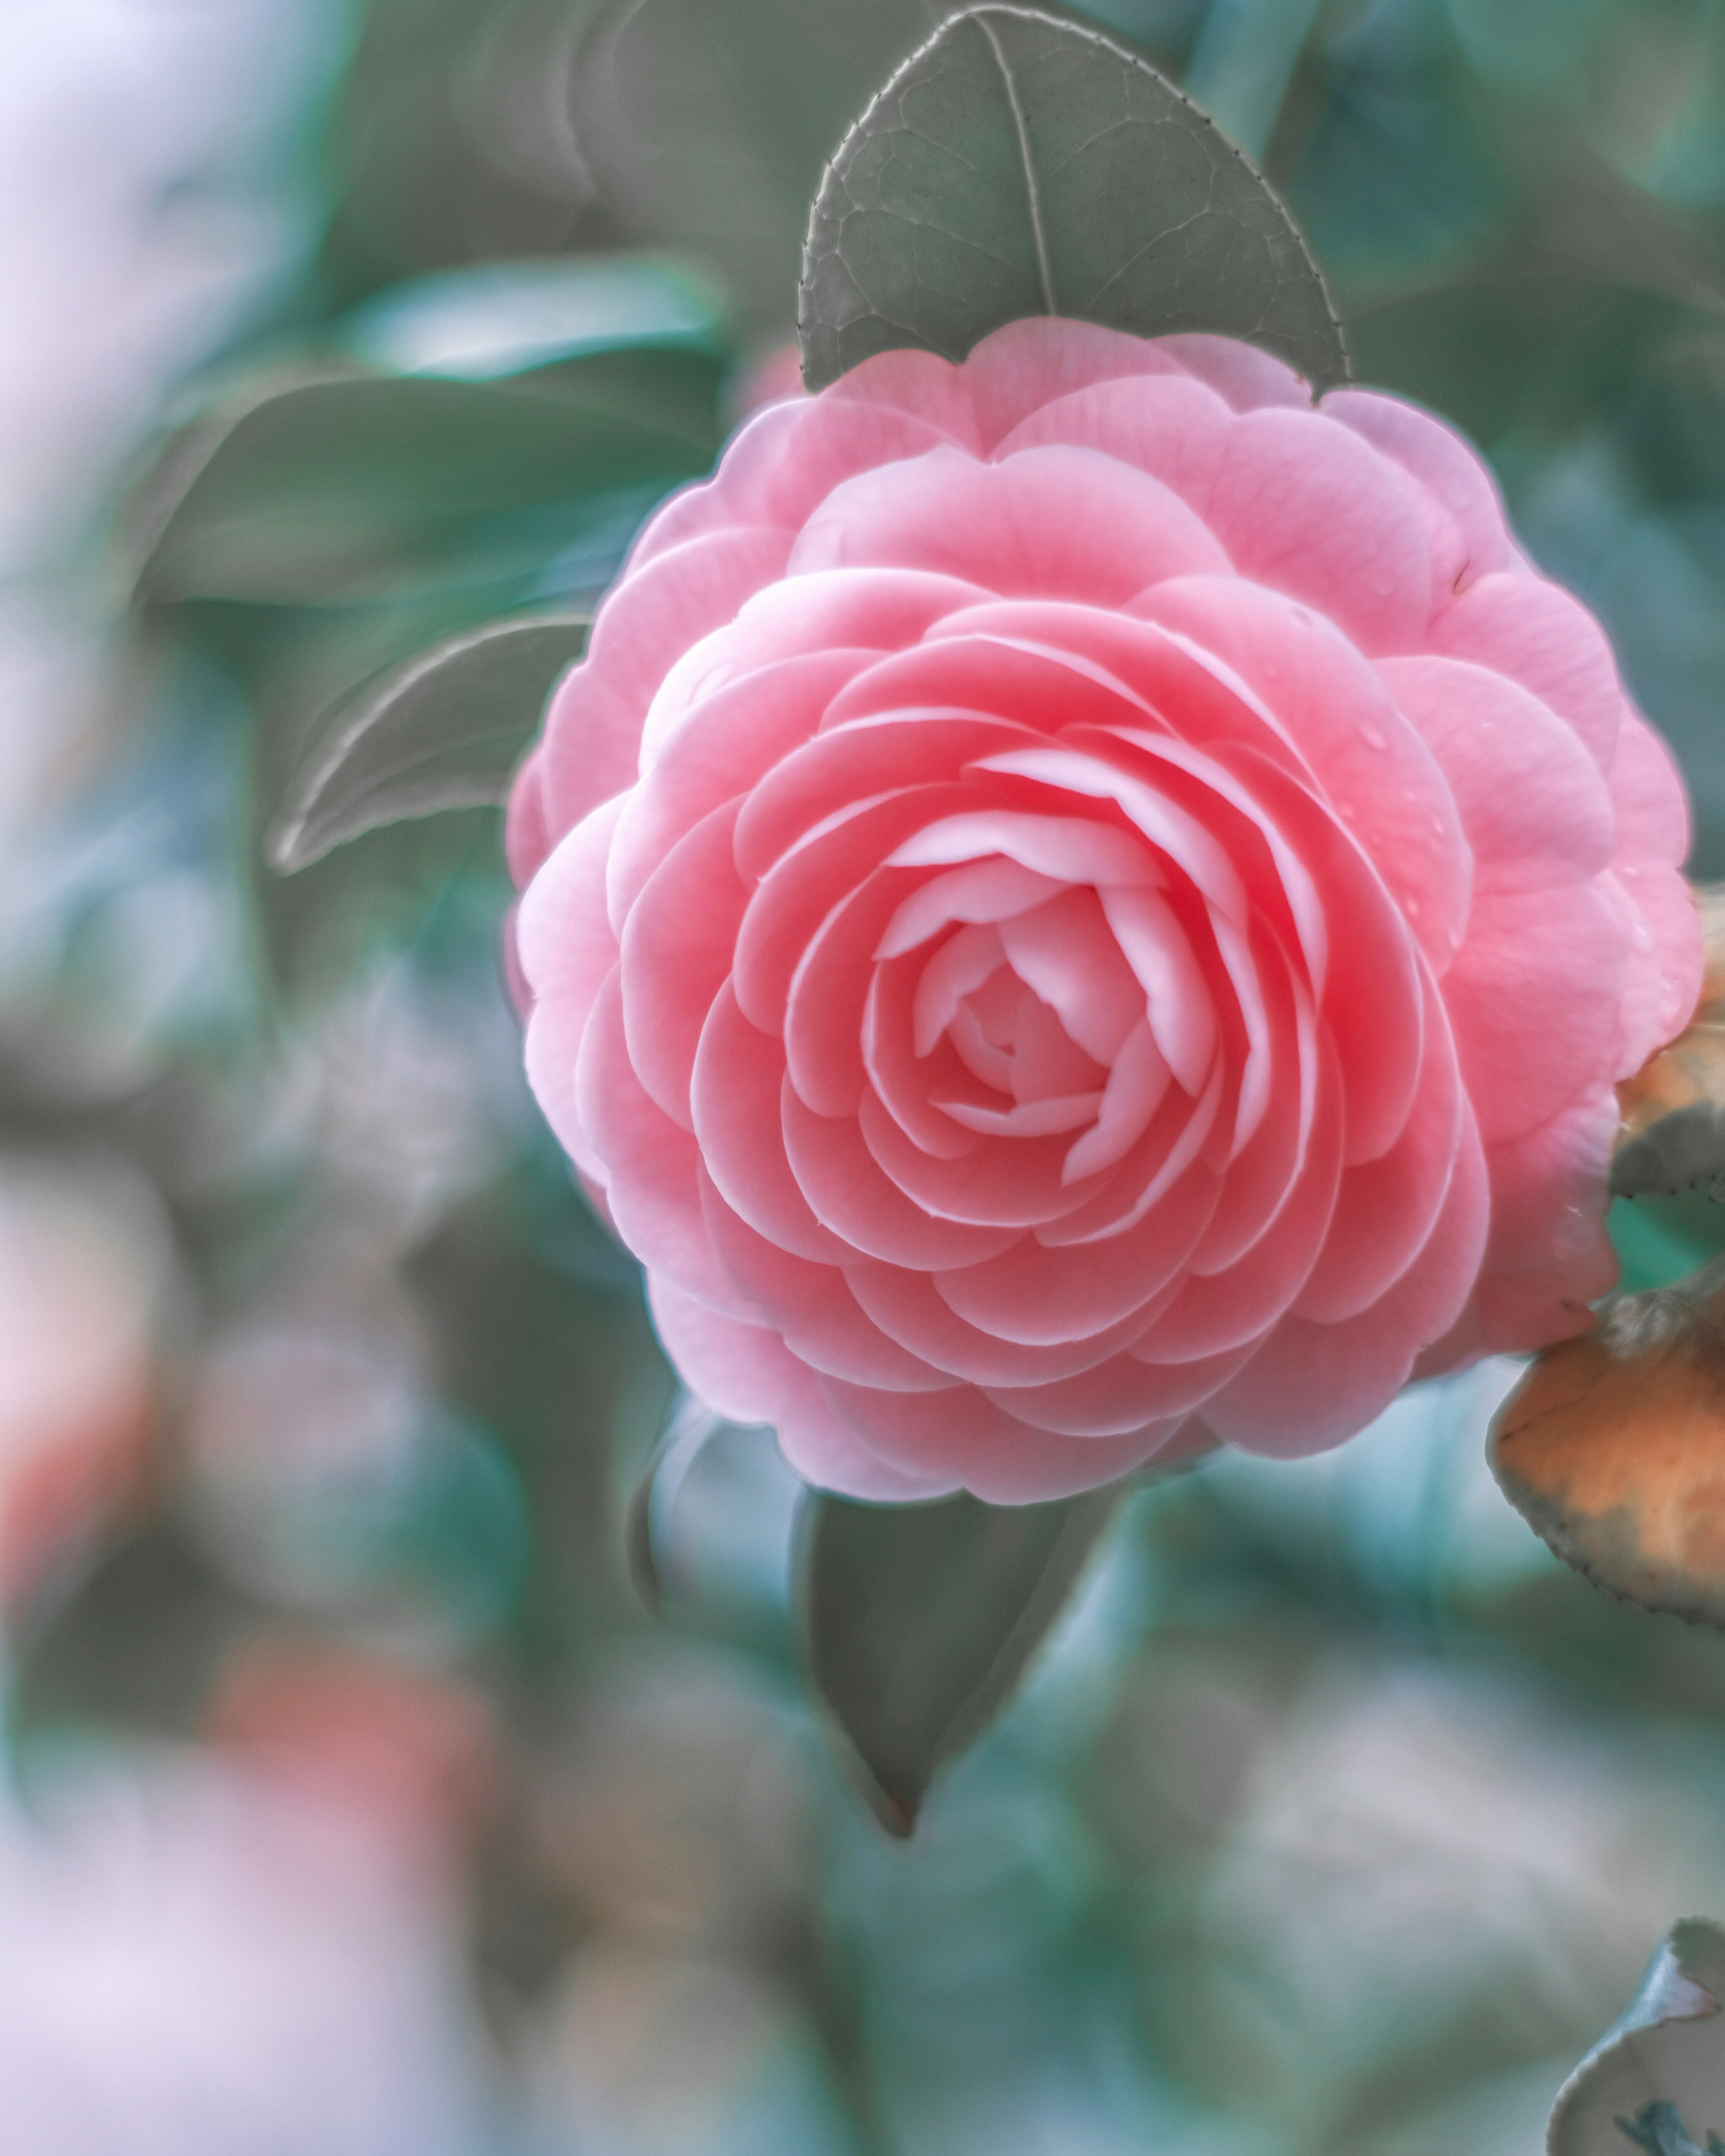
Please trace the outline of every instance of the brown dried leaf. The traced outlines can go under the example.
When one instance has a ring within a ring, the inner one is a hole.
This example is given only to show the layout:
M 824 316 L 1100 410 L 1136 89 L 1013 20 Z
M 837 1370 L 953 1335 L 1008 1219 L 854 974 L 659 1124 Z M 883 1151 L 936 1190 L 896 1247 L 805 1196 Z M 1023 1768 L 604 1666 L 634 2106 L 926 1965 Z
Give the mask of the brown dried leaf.
M 1675 1286 L 1620 1298 L 1606 1306 L 1592 1332 L 1546 1351 L 1498 1414 L 1491 1432 L 1491 1463 L 1507 1495 L 1557 1554 L 1607 1591 L 1645 1608 L 1725 1629 L 1725 1258 Z

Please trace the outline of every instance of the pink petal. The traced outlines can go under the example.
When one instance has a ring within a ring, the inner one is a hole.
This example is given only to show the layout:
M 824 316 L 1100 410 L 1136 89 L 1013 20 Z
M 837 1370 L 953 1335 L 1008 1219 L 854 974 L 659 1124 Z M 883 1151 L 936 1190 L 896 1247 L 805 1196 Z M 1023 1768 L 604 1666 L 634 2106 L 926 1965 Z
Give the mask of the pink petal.
M 843 1272 L 829 1265 L 810 1264 L 759 1236 L 726 1204 L 708 1179 L 702 1178 L 703 1215 L 720 1262 L 756 1312 L 778 1332 L 791 1352 L 816 1371 L 888 1391 L 912 1392 L 949 1390 L 957 1381 L 903 1348 L 870 1321 L 854 1297 Z
M 1070 1185 L 1118 1163 L 1143 1133 L 1166 1096 L 1173 1075 L 1158 1045 L 1147 1019 L 1141 1019 L 1127 1038 L 1115 1060 L 1095 1113 L 1094 1127 L 1072 1145 L 1063 1164 L 1062 1180 Z
M 1061 1439 L 1015 1420 L 971 1387 L 935 1395 L 887 1394 L 825 1378 L 821 1387 L 838 1413 L 871 1448 L 895 1462 L 916 1465 L 952 1477 L 988 1503 L 1011 1504 L 1041 1502 L 1110 1482 L 1143 1462 L 1171 1439 L 1178 1424 L 1158 1424 L 1123 1438 Z
M 1183 374 L 1148 380 L 1139 377 L 1096 383 L 1040 406 L 1028 415 L 999 445 L 1002 456 L 1034 447 L 1074 444 L 1113 456 L 1162 481 L 1201 515 L 1235 415 L 1217 392 Z
M 1023 1230 L 1014 1226 L 983 1226 L 936 1216 L 912 1201 L 883 1173 L 864 1142 L 855 1117 L 824 1118 L 804 1106 L 787 1080 L 781 1096 L 782 1128 L 791 1171 L 817 1219 L 860 1255 L 930 1270 L 970 1264 L 1009 1248 L 1022 1239 Z
M 1616 1019 L 1626 957 L 1623 931 L 1611 906 L 1594 887 L 1583 885 L 1553 890 L 1486 894 L 1480 901 L 1468 937 L 1443 984 L 1466 1085 L 1488 1145 L 1519 1136 L 1552 1118 L 1581 1093 L 1615 1074 Z
M 846 1275 L 858 1301 L 880 1328 L 915 1355 L 968 1381 L 981 1384 L 1033 1384 L 1062 1378 L 1106 1360 L 1143 1330 L 1143 1313 L 1135 1310 L 1112 1325 L 1074 1341 L 1030 1345 L 1002 1338 L 961 1320 L 937 1292 L 929 1275 L 919 1270 L 865 1261 L 849 1265 Z
M 1602 769 L 1609 769 L 1625 705 L 1609 645 L 1597 623 L 1579 602 L 1557 586 L 1525 571 L 1510 570 L 1484 576 L 1437 615 L 1431 626 L 1428 648 L 1482 665 L 1517 681 L 1572 726 Z
M 1310 408 L 1310 387 L 1290 366 L 1254 346 L 1229 338 L 1203 333 L 1179 333 L 1157 339 L 1158 349 L 1174 360 L 1193 377 L 1213 388 L 1239 413 L 1270 407 Z
M 1445 600 L 1484 575 L 1512 567 L 1515 560 L 1502 504 L 1489 467 L 1456 433 L 1430 414 L 1400 399 L 1374 392 L 1346 389 L 1327 393 L 1319 407 L 1324 415 L 1345 424 L 1407 472 L 1451 523 L 1458 546 L 1457 559 L 1442 562 Z
M 1300 751 L 1330 806 L 1369 854 L 1435 968 L 1445 968 L 1466 927 L 1471 885 L 1468 852 L 1451 794 L 1432 752 L 1395 706 L 1377 674 L 1332 624 L 1278 594 L 1230 579 L 1171 581 L 1137 603 L 1136 610 L 1188 637 L 1249 685 Z
M 751 1313 L 716 1259 L 701 1215 L 699 1188 L 700 1155 L 694 1139 L 665 1115 L 642 1088 L 629 1060 L 624 1029 L 620 988 L 614 973 L 598 999 L 583 1035 L 577 1074 L 578 1112 L 603 1168 L 607 1207 L 617 1234 L 641 1261 L 716 1308 L 747 1318 Z
M 953 1479 L 894 1466 L 879 1456 L 829 1404 L 813 1372 L 794 1358 L 775 1333 L 766 1328 L 722 1317 L 657 1276 L 649 1280 L 654 1325 L 670 1360 L 699 1396 L 718 1413 L 736 1422 L 771 1424 L 788 1461 L 808 1481 L 853 1496 L 880 1502 L 899 1502 L 945 1494 L 957 1486 Z
M 1028 1238 L 996 1258 L 937 1275 L 936 1289 L 959 1317 L 979 1329 L 1029 1346 L 1085 1338 L 1137 1311 L 1146 1311 L 1153 1298 L 1177 1276 L 1201 1235 L 1219 1194 L 1217 1178 L 1195 1163 L 1175 1183 L 1150 1215 L 1131 1229 L 1103 1240 L 1055 1248 Z
M 1327 1450 L 1374 1420 L 1406 1382 L 1420 1349 L 1450 1330 L 1467 1301 L 1484 1248 L 1491 1200 L 1482 1153 L 1471 1133 L 1458 1154 L 1450 1194 L 1425 1249 L 1389 1292 L 1364 1312 L 1337 1325 L 1319 1326 L 1294 1317 L 1285 1317 L 1244 1370 L 1204 1405 L 1204 1420 L 1219 1437 L 1248 1450 L 1283 1458 Z
M 749 790 L 778 762 L 813 734 L 830 698 L 870 656 L 853 649 L 799 656 L 745 675 L 692 706 L 649 769 L 629 794 L 608 869 L 608 902 L 618 931 L 645 882 L 675 844 L 706 814 Z
M 563 678 L 546 712 L 542 767 L 547 826 L 559 833 L 638 778 L 643 731 L 649 706 L 672 662 L 711 631 L 734 619 L 747 598 L 782 574 L 789 547 L 786 534 L 745 527 L 716 533 L 665 554 L 615 586 L 600 609 L 585 660 Z
M 1381 661 L 1379 671 L 1400 708 L 1429 742 L 1449 782 L 1475 861 L 1476 879 L 1500 889 L 1522 888 L 1592 877 L 1608 864 L 1616 840 L 1613 801 L 1599 769 L 1572 729 L 1517 683 L 1475 664 L 1440 655 L 1425 654 Z
M 1296 410 L 1263 409 L 1236 420 L 1212 484 L 1206 516 L 1240 575 L 1304 601 L 1332 620 L 1369 656 L 1423 648 L 1431 611 L 1431 565 L 1424 524 L 1409 478 L 1340 424 Z
M 1122 1353 L 1073 1378 L 1041 1385 L 984 1388 L 988 1397 L 997 1405 L 1032 1426 L 1060 1435 L 1086 1438 L 1124 1435 L 1152 1421 L 1163 1422 L 1199 1408 L 1235 1375 L 1255 1350 L 1253 1342 L 1210 1358 L 1153 1367 Z
M 620 798 L 601 807 L 569 834 L 545 863 L 521 899 L 515 920 L 515 949 L 534 1003 L 526 1029 L 525 1055 L 528 1081 L 555 1133 L 583 1171 L 596 1177 L 601 1172 L 581 1124 L 575 1097 L 575 1072 L 581 1038 L 593 1005 L 617 963 L 619 952 L 603 911 L 603 890 L 607 851 L 623 804 Z
M 688 1091 L 697 1047 L 708 1011 L 730 975 L 735 944 L 749 896 L 732 865 L 737 804 L 734 802 L 712 812 L 678 844 L 648 880 L 629 916 L 621 939 L 623 1000 L 629 1058 L 645 1091 L 675 1123 L 693 1130 Z
M 1426 983 L 1425 1051 L 1420 1086 L 1407 1124 L 1395 1143 L 1377 1159 L 1349 1167 L 1343 1176 L 1326 1247 L 1291 1307 L 1298 1317 L 1332 1325 L 1368 1308 L 1411 1264 L 1427 1241 L 1448 1190 L 1455 1157 L 1465 1128 L 1464 1109 L 1455 1051 L 1443 1006 L 1435 987 Z
M 975 714 L 927 714 L 899 719 L 882 718 L 821 732 L 785 757 L 754 788 L 739 820 L 737 856 L 739 872 L 752 881 L 762 877 L 803 837 L 836 814 L 846 814 L 859 803 L 889 793 L 901 794 L 916 786 L 957 782 L 968 762 L 1032 739 L 1020 729 Z
M 1063 447 L 1023 450 L 1000 465 L 982 465 L 951 449 L 865 473 L 837 487 L 803 528 L 789 558 L 792 573 L 900 563 L 969 581 L 999 593 L 1117 604 L 1165 577 L 1227 570 L 1230 557 L 1213 531 L 1171 489 L 1098 453 Z
M 779 1124 L 786 1064 L 782 1044 L 745 1019 L 728 983 L 710 1009 L 697 1050 L 691 1090 L 691 1109 L 701 1158 L 719 1191 L 735 1211 L 763 1237 L 798 1257 L 833 1265 L 850 1256 L 850 1245 L 819 1223 L 788 1166 Z

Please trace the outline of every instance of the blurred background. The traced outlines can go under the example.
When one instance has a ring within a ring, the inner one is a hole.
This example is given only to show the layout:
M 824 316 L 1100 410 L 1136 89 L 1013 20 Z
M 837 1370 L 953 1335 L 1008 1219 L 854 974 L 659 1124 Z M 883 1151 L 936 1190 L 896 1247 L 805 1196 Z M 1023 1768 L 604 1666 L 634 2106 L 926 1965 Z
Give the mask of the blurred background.
M 1552 2094 L 1679 1913 L 1725 1911 L 1725 1640 L 1615 1605 L 1558 1566 L 1495 1491 L 1481 1446 L 1509 1364 L 1415 1391 L 1343 1453 L 1294 1467 L 1225 1458 L 1131 1502 L 1019 1702 L 935 1793 L 912 1842 L 887 1843 L 829 1758 L 790 1645 L 784 1572 L 797 1489 L 762 1431 L 726 1430 L 700 1457 L 662 1521 L 670 1611 L 650 1620 L 625 1578 L 619 1516 L 672 1395 L 629 1262 L 589 1217 L 526 1093 L 497 947 L 508 893 L 495 812 L 451 813 L 365 838 L 290 878 L 260 865 L 288 778 L 355 685 L 438 637 L 504 611 L 589 604 L 658 495 L 702 470 L 748 405 L 785 389 L 805 204 L 845 124 L 940 12 L 895 0 L 0 0 L 0 2148 L 15 2156 L 1532 2156 Z M 1697 874 L 1725 875 L 1725 6 L 1721 0 L 1095 0 L 1087 14 L 1143 47 L 1267 164 L 1330 276 L 1363 378 L 1425 401 L 1489 454 L 1530 552 L 1606 620 L 1632 690 L 1683 758 L 1697 806 Z M 1622 1223 L 1632 1283 L 1672 1278 L 1725 1244 L 1703 1200 Z M 272 395 L 279 419 L 193 519 L 172 512 L 212 432 Z M 578 418 L 597 408 L 646 415 L 653 453 L 598 457 Z

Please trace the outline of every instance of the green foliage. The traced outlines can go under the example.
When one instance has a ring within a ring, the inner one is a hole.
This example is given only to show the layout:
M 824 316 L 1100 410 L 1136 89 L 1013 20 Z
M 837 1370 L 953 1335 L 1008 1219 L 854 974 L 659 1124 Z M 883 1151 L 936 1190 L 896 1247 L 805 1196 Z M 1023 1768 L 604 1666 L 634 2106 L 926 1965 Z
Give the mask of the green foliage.
M 387 595 L 441 572 L 470 536 L 515 513 L 600 499 L 628 487 L 663 488 L 706 469 L 716 443 L 711 420 L 691 422 L 688 383 L 701 383 L 710 412 L 719 368 L 709 355 L 655 351 L 653 367 L 619 369 L 609 354 L 561 369 L 553 393 L 506 384 L 297 370 L 226 398 L 169 447 L 138 505 L 142 532 L 137 589 L 146 600 L 226 599 L 318 604 Z M 530 559 L 543 553 L 546 532 L 528 526 Z
M 1145 63 L 1093 33 L 1017 8 L 986 6 L 957 16 L 901 68 L 846 137 L 820 184 L 805 250 L 799 318 L 806 380 L 817 389 L 874 352 L 911 345 L 960 360 L 988 332 L 1027 314 L 1071 316 L 1146 336 L 1194 329 L 1249 338 L 1285 357 L 1321 388 L 1348 377 L 1348 353 L 1322 280 L 1294 225 L 1262 177 L 1199 110 Z
M 634 237 L 693 251 L 717 267 L 750 321 L 763 332 L 790 332 L 798 255 L 824 162 L 871 92 L 939 18 L 932 0 L 615 0 L 596 18 L 578 53 L 568 86 L 575 139 L 593 176 Z
M 933 1774 L 979 1734 L 1012 1694 L 1118 1505 L 1119 1486 L 1056 1502 L 1003 1509 L 963 1495 L 923 1505 L 875 1507 L 811 1492 L 802 1523 L 798 1601 L 804 1651 L 810 1676 L 851 1750 L 863 1789 L 881 1824 L 897 1836 L 910 1834 Z
M 321 723 L 317 738 L 290 782 L 287 802 L 270 831 L 265 850 L 271 865 L 285 873 L 307 866 L 339 844 L 389 823 L 447 809 L 499 804 L 504 800 L 511 773 L 536 733 L 550 689 L 586 647 L 586 616 L 506 620 L 455 636 L 352 690 Z

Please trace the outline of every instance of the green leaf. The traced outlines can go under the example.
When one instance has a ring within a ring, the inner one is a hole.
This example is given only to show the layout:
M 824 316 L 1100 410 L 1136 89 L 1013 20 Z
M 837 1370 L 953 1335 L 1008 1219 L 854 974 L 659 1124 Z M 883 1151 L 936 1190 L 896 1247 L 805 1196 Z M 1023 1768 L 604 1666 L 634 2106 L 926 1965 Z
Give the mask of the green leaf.
M 629 367 L 636 354 L 600 353 L 561 371 L 556 394 L 497 383 L 298 368 L 231 396 L 170 444 L 134 504 L 138 593 L 148 599 L 252 599 L 279 603 L 344 602 L 398 588 L 481 520 L 570 502 L 578 525 L 582 499 L 612 497 L 633 488 L 662 489 L 707 470 L 718 444 L 718 358 L 708 353 L 660 350 L 638 356 L 655 362 L 656 377 Z M 692 409 L 688 388 L 692 376 L 701 384 Z
M 789 335 L 809 203 L 834 146 L 873 90 L 940 18 L 932 0 L 614 0 L 578 49 L 570 86 L 575 140 L 614 216 L 638 240 L 692 250 L 716 264 L 750 318 Z
M 875 352 L 909 346 L 960 360 L 989 331 L 1025 315 L 1065 315 L 1146 336 L 1197 330 L 1249 339 L 1289 361 L 1319 390 L 1348 377 L 1347 348 L 1321 277 L 1289 215 L 1259 172 L 1201 111 L 1147 64 L 1095 33 L 1021 8 L 988 5 L 956 16 L 899 69 L 845 138 L 821 183 L 808 233 L 799 315 L 806 382 L 819 389 Z
M 649 255 L 606 255 L 573 259 L 492 263 L 415 278 L 373 296 L 338 325 L 344 345 L 362 362 L 387 370 L 465 380 L 495 380 L 618 348 L 680 347 L 717 352 L 726 343 L 723 304 L 712 284 L 692 266 Z
M 799 1609 L 807 1664 L 820 1696 L 847 1740 L 864 1791 L 881 1824 L 896 1836 L 909 1835 L 933 1774 L 977 1736 L 1009 1697 L 1122 1499 L 1121 1486 L 1075 1498 L 1018 1507 L 993 1507 L 964 1494 L 927 1504 L 873 1506 L 811 1492 L 800 1528 Z
M 501 803 L 513 769 L 536 733 L 547 698 L 559 677 L 586 648 L 586 617 L 541 617 L 492 624 L 459 635 L 362 683 L 329 713 L 288 786 L 286 803 L 265 839 L 266 856 L 278 872 L 292 874 L 348 840 L 386 824 L 440 811 Z
M 655 1617 L 664 1613 L 668 1584 L 662 1558 L 666 1523 L 683 1482 L 699 1453 L 723 1424 L 723 1419 L 694 1397 L 683 1394 L 675 1404 L 631 1492 L 624 1517 L 624 1556 L 630 1578 L 644 1607 Z
M 1694 2135 L 1707 2133 L 1709 2156 L 1718 2148 L 1712 2129 L 1725 2123 L 1725 2020 L 1720 2015 L 1725 1995 L 1725 1932 L 1707 1919 L 1692 1918 L 1676 1922 L 1654 1955 L 1630 2006 L 1583 2061 L 1560 2092 L 1549 2118 L 1547 2156 L 1626 2156 L 1635 2145 L 1656 2156 L 1691 2156 Z

